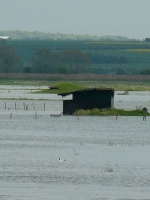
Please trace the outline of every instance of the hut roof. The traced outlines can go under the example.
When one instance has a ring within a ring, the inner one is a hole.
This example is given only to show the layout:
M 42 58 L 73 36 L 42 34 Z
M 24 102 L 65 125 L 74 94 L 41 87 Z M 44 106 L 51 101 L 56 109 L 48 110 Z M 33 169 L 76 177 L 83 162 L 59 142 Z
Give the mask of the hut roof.
M 70 92 L 59 93 L 58 95 L 65 96 L 72 94 L 83 93 L 89 91 L 103 91 L 101 90 L 105 91 L 104 90 L 114 91 L 114 89 L 112 88 L 84 88 L 86 89 L 78 90 Z

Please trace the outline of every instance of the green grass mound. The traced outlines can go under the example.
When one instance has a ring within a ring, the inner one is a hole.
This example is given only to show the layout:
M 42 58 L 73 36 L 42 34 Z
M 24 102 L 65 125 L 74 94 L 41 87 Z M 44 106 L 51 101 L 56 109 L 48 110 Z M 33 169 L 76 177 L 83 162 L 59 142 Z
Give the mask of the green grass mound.
M 117 116 L 115 115 L 122 116 L 144 116 L 146 114 L 146 116 L 150 116 L 150 113 L 146 112 L 148 113 L 146 113 L 142 110 L 134 110 L 128 111 L 121 109 L 109 108 L 101 109 L 93 108 L 95 109 L 87 110 L 78 110 L 74 112 L 74 115 L 87 116 Z
M 69 82 L 58 82 L 58 83 L 51 85 L 50 88 L 59 88 L 57 89 L 47 89 L 39 91 L 38 93 L 43 93 L 56 94 L 68 92 L 72 92 L 78 90 L 84 89 L 84 86 L 83 86 Z

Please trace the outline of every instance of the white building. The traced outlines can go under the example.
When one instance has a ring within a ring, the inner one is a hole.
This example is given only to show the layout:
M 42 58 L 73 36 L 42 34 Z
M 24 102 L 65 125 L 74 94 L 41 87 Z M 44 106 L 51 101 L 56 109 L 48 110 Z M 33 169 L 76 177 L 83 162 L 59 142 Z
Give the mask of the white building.
M 9 36 L 0 36 L 0 39 L 4 39 L 5 40 L 9 38 Z

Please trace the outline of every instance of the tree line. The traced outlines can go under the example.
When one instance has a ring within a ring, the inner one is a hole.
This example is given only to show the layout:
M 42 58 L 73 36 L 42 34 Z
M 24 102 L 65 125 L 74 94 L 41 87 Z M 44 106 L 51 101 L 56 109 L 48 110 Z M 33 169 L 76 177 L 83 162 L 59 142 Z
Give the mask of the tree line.
M 34 54 L 34 56 L 32 60 L 32 66 L 31 68 L 32 72 L 37 73 L 73 73 L 71 74 L 85 73 L 88 67 L 89 65 L 90 67 L 91 62 L 87 55 L 80 50 L 67 50 L 56 53 L 53 52 L 48 49 L 38 49 Z
M 114 74 L 128 74 L 127 70 L 118 67 L 114 67 L 112 70 L 102 67 L 95 67 L 95 64 L 118 64 L 127 63 L 130 61 L 129 60 L 122 56 L 120 57 L 108 55 L 103 55 L 96 53 L 86 53 L 80 50 L 76 49 L 66 50 L 62 50 L 58 52 L 51 51 L 50 49 L 46 48 L 39 48 L 35 50 L 33 57 L 30 62 L 26 64 L 22 63 L 21 59 L 16 52 L 14 48 L 13 48 L 9 45 L 0 45 L 0 73 L 19 73 L 23 72 L 24 73 L 43 73 L 52 74 L 56 73 L 61 74 L 82 74 L 86 73 L 105 74 L 113 73 Z M 148 74 L 150 73 L 148 69 L 144 69 L 146 70 L 141 70 L 140 74 Z
M 110 64 L 114 64 L 114 63 L 118 64 L 125 63 L 129 63 L 129 60 L 122 56 L 119 57 L 115 56 L 107 55 L 95 54 L 89 53 L 87 54 L 90 59 L 92 63 L 97 64 L 103 64 L 105 63 Z
M 36 31 L 30 32 L 30 31 L 12 30 L 10 31 L 0 31 L 0 35 L 3 36 L 9 36 L 9 40 L 62 40 L 60 41 L 65 40 L 63 41 L 67 40 L 82 41 L 88 41 L 86 40 L 93 41 L 128 41 L 132 41 L 131 39 L 121 36 L 98 36 L 84 35 L 67 34 L 59 33 L 47 33 Z
M 15 48 L 13 48 L 9 45 L 5 46 L 1 45 L 0 48 L 0 72 L 9 73 L 16 72 L 20 71 L 20 64 L 21 60 L 20 57 L 19 57 L 14 49 Z

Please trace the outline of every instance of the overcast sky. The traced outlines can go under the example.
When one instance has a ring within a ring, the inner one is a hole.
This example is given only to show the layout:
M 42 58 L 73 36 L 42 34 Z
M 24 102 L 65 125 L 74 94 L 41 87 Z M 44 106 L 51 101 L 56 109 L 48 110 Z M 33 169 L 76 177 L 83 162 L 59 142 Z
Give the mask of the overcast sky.
M 106 35 L 113 35 L 117 36 L 119 35 L 127 37 L 131 39 L 143 39 L 150 36 L 150 0 L 0 0 L 0 30 L 12 30 L 35 31 L 39 31 L 47 33 L 54 33 L 77 34 L 84 35 L 84 34 L 101 36 Z

